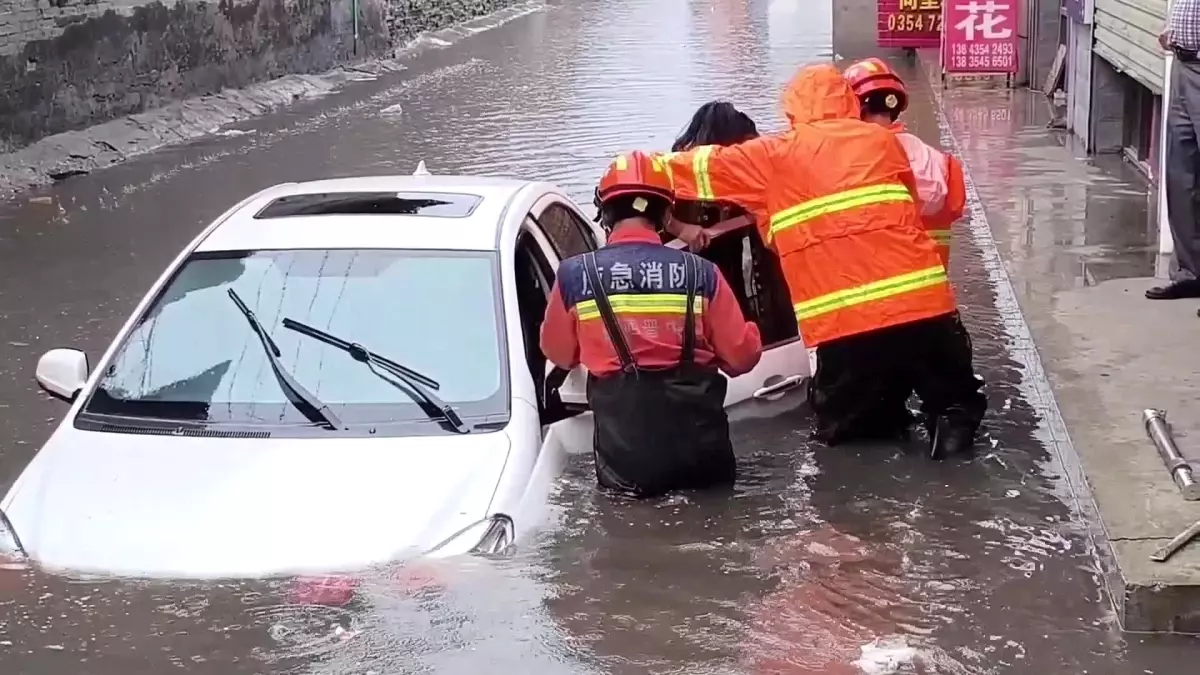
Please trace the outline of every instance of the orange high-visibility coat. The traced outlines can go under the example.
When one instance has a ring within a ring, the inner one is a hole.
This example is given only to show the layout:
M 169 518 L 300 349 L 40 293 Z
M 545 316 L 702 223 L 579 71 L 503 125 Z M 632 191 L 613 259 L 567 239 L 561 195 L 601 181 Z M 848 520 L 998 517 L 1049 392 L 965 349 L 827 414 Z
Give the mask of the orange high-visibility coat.
M 904 148 L 915 177 L 919 198 L 922 203 L 921 220 L 927 231 L 938 246 L 938 251 L 944 265 L 948 268 L 952 225 L 964 214 L 966 202 L 965 182 L 961 163 L 955 158 L 932 147 L 914 135 L 907 132 L 902 124 L 897 123 L 891 127 Z
M 831 64 L 803 68 L 786 88 L 782 101 L 792 128 L 779 136 L 765 136 L 732 147 L 704 146 L 685 152 L 666 155 L 678 198 L 734 202 L 754 212 L 770 214 L 758 227 L 780 256 L 802 337 L 810 348 L 832 340 L 954 312 L 955 299 L 936 246 L 921 223 L 918 193 L 913 173 L 900 141 L 887 128 L 859 120 L 859 103 L 845 79 Z

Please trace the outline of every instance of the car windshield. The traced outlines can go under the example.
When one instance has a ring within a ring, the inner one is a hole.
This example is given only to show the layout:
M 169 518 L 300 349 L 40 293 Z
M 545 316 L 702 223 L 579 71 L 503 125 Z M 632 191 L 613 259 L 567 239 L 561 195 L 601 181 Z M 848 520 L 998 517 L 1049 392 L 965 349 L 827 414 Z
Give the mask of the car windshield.
M 193 255 L 166 286 L 119 349 L 84 408 L 84 413 L 215 423 L 258 425 L 314 425 L 282 379 L 298 385 L 346 427 L 417 422 L 437 427 L 435 415 L 408 389 L 378 375 L 363 359 L 361 349 L 417 375 L 423 387 L 469 424 L 484 417 L 507 416 L 508 402 L 497 287 L 497 262 L 493 253 L 395 250 L 285 250 Z M 332 342 L 296 328 L 297 323 L 338 339 Z M 259 336 L 246 310 L 258 321 L 266 336 Z

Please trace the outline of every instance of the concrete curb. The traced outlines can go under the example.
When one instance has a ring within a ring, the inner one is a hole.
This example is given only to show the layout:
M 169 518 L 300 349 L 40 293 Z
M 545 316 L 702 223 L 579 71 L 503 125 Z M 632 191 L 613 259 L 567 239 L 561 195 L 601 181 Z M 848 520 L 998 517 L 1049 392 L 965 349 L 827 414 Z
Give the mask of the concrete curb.
M 1083 463 L 1072 441 L 1029 326 L 1021 310 L 1017 296 L 992 232 L 982 200 L 964 159 L 964 170 L 970 214 L 967 228 L 975 245 L 982 254 L 983 264 L 996 295 L 995 305 L 1009 339 L 1009 350 L 1025 370 L 1022 386 L 1043 419 L 1054 457 L 1061 463 L 1067 487 L 1086 528 L 1091 551 L 1099 563 L 1099 570 L 1121 627 L 1128 632 L 1161 632 L 1200 633 L 1200 588 L 1193 580 L 1186 583 L 1148 583 L 1135 579 L 1123 569 L 1122 560 L 1133 560 L 1129 556 L 1145 557 L 1162 542 L 1149 540 L 1116 541 L 1110 535 L 1083 467 Z M 921 63 L 929 77 L 943 146 L 962 157 L 961 148 L 947 119 L 940 79 L 923 53 Z
M 443 49 L 471 36 L 500 26 L 510 21 L 547 8 L 542 2 L 533 0 L 418 36 L 387 59 L 378 59 L 345 66 L 317 75 L 292 74 L 240 90 L 225 90 L 218 94 L 183 100 L 143 113 L 126 117 L 85 129 L 50 136 L 17 151 L 0 156 L 0 199 L 22 190 L 102 169 L 169 146 L 179 145 L 218 133 L 224 126 L 264 115 L 301 101 L 313 100 L 337 91 L 348 84 L 375 80 L 380 76 L 405 70 L 403 62 L 429 50 Z

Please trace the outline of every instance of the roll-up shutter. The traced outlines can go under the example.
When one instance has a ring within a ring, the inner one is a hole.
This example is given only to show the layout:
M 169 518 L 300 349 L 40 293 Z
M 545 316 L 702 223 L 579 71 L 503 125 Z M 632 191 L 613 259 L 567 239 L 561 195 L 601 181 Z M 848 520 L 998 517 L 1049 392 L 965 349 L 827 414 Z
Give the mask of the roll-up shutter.
M 1095 0 L 1094 23 L 1095 52 L 1120 71 L 1137 80 L 1157 94 L 1161 94 L 1164 56 L 1156 38 L 1165 25 L 1167 10 L 1167 0 Z

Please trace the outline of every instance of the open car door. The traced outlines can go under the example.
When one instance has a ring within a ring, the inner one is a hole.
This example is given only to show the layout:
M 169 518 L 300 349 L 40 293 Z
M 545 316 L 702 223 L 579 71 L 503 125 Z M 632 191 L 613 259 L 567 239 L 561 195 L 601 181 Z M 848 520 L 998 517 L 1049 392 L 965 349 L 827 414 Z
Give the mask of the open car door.
M 748 317 L 759 326 L 765 349 L 759 363 L 751 372 L 730 379 L 725 404 L 727 408 L 751 399 L 776 400 L 793 391 L 802 392 L 814 369 L 813 357 L 806 348 L 797 328 L 788 290 L 775 254 L 763 245 L 751 220 L 740 217 L 724 221 L 707 228 L 711 237 L 738 237 L 744 243 L 740 269 L 723 268 L 722 273 L 736 293 L 750 295 L 752 285 L 756 288 Z M 676 248 L 686 248 L 685 242 L 675 239 L 666 245 Z M 749 237 L 746 228 L 750 228 Z

